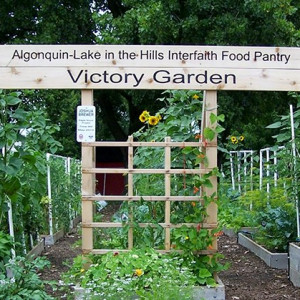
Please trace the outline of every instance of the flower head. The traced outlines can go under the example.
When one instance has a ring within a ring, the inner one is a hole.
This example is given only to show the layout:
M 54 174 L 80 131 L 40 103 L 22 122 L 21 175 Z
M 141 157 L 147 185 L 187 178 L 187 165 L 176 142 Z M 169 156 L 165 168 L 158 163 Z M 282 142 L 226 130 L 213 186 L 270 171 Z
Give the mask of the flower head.
M 238 142 L 238 140 L 235 136 L 231 136 L 230 138 L 232 143 L 235 144 L 239 143 Z
M 150 125 L 155 126 L 153 125 L 157 125 L 159 121 L 158 117 L 154 116 L 150 116 L 148 121 Z
M 199 188 L 195 186 L 194 185 L 193 192 L 195 194 L 199 192 Z
M 241 135 L 239 138 L 240 141 L 243 141 L 244 140 L 244 136 Z
M 198 233 L 201 229 L 201 225 L 200 222 L 197 226 L 197 231 Z
M 139 120 L 143 123 L 147 121 L 149 119 L 150 115 L 148 111 L 146 110 L 145 109 L 139 117 Z
M 215 235 L 213 236 L 218 237 L 223 235 L 223 231 L 220 231 L 213 234 Z
M 139 277 L 143 275 L 143 273 L 144 273 L 142 269 L 136 269 L 135 271 L 135 275 Z
M 200 97 L 196 94 L 195 94 L 191 97 L 194 99 L 198 99 Z

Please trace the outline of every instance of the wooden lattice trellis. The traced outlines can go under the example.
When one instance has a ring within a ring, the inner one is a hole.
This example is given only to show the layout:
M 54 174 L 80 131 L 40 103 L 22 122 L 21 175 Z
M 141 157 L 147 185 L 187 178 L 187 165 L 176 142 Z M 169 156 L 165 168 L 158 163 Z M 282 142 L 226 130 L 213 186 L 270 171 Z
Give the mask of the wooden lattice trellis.
M 198 223 L 192 223 L 172 224 L 170 220 L 171 218 L 171 201 L 204 201 L 200 196 L 171 196 L 171 174 L 206 174 L 217 166 L 217 142 L 216 138 L 212 141 L 208 143 L 203 141 L 197 142 L 175 142 L 171 141 L 170 137 L 166 137 L 164 142 L 135 142 L 131 135 L 126 142 L 102 142 L 82 143 L 82 249 L 84 253 L 104 254 L 110 251 L 128 251 L 134 247 L 133 240 L 133 227 L 131 226 L 128 233 L 128 249 L 94 249 L 93 244 L 93 228 L 114 228 L 123 226 L 121 222 L 93 222 L 93 201 L 105 200 L 106 201 L 138 201 L 142 198 L 146 201 L 165 201 L 165 215 L 164 222 L 158 224 L 164 228 L 165 234 L 165 249 L 159 252 L 167 252 L 171 251 L 171 229 L 180 227 L 184 225 L 197 227 Z M 200 165 L 198 169 L 171 169 L 171 147 L 200 147 L 206 155 L 208 159 L 208 166 Z M 121 196 L 95 195 L 95 173 L 110 174 L 127 174 L 128 178 L 128 188 L 127 195 Z M 95 168 L 95 147 L 128 147 L 128 168 Z M 165 196 L 156 196 L 134 195 L 133 190 L 133 174 L 163 174 L 165 179 Z M 133 163 L 135 147 L 163 147 L 165 152 L 165 157 L 164 168 L 160 169 L 135 169 Z M 213 128 L 209 118 L 210 113 L 216 114 L 216 92 L 205 92 L 203 104 L 202 133 L 205 127 Z M 217 203 L 211 202 L 207 208 L 207 212 L 208 216 L 202 226 L 205 229 L 213 229 L 217 227 Z M 92 90 L 82 90 L 82 105 L 93 105 L 93 94 Z M 215 175 L 210 178 L 214 188 L 203 188 L 203 195 L 209 196 L 217 192 L 217 180 Z M 210 254 L 216 252 L 217 248 L 216 240 L 214 240 L 212 249 L 200 250 L 200 254 Z M 154 224 L 148 223 L 139 223 L 140 227 L 154 226 Z

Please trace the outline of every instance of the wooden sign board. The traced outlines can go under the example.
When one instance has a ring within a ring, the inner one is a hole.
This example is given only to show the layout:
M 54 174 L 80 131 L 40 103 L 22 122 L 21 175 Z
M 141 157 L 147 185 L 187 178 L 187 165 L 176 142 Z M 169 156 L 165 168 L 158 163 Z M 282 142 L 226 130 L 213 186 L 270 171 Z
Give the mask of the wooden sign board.
M 0 88 L 63 89 L 187 89 L 210 90 L 247 90 L 300 91 L 300 49 L 283 47 L 257 47 L 201 46 L 110 45 L 1 45 L 0 50 Z

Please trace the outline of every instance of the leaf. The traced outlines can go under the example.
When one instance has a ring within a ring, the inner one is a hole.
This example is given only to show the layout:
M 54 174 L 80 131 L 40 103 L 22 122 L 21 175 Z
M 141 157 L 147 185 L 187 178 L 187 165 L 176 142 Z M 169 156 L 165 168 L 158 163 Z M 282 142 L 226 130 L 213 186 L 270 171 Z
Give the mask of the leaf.
M 225 120 L 225 115 L 224 114 L 220 114 L 218 117 L 218 121 L 224 122 Z
M 211 113 L 210 116 L 210 120 L 211 124 L 215 124 L 213 123 L 217 122 L 218 118 L 217 115 L 216 115 L 213 113 Z
M 204 268 L 200 268 L 199 273 L 199 277 L 202 278 L 207 278 L 212 277 L 212 275 L 209 271 L 208 269 Z
M 271 129 L 279 128 L 283 125 L 282 124 L 280 121 L 276 122 L 265 127 Z
M 194 148 L 189 146 L 188 147 L 184 147 L 182 150 L 183 155 L 184 154 L 188 154 L 192 152 L 193 152 Z
M 278 143 L 288 140 L 290 138 L 289 134 L 279 134 L 278 136 L 277 134 L 276 140 L 277 138 L 277 142 L 280 142 Z
M 14 177 L 15 178 L 7 179 L 3 184 L 3 189 L 4 193 L 10 196 L 16 194 L 19 189 L 20 189 L 21 185 L 21 184 L 18 178 Z
M 225 129 L 225 128 L 219 125 L 217 125 L 216 128 L 216 132 L 219 133 L 223 132 Z
M 207 139 L 211 141 L 214 139 L 215 135 L 215 133 L 211 128 L 207 127 L 204 129 L 204 135 L 205 139 Z
M 22 100 L 16 97 L 12 96 L 8 96 L 4 99 L 6 100 L 6 104 L 9 105 L 14 105 L 19 104 Z

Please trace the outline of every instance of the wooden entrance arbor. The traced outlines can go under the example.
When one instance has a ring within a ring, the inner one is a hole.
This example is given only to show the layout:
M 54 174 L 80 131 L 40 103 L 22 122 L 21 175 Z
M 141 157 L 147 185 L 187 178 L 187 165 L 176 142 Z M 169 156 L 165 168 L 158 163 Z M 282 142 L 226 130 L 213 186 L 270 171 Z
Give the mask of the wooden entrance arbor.
M 105 200 L 106 201 L 138 201 L 142 198 L 146 201 L 165 201 L 165 222 L 158 224 L 163 227 L 165 232 L 165 248 L 159 252 L 169 252 L 171 249 L 171 229 L 180 227 L 184 225 L 197 227 L 198 223 L 194 223 L 172 224 L 170 220 L 171 210 L 171 201 L 203 201 L 203 198 L 199 196 L 177 196 L 171 195 L 171 180 L 173 174 L 205 174 L 217 167 L 217 138 L 210 142 L 173 142 L 170 137 L 166 137 L 164 142 L 136 142 L 131 135 L 126 142 L 98 142 L 82 143 L 82 249 L 84 253 L 102 254 L 113 250 L 111 249 L 94 249 L 93 234 L 93 228 L 114 228 L 123 226 L 122 222 L 93 222 L 93 201 Z M 171 147 L 193 147 L 202 148 L 209 162 L 207 166 L 200 165 L 198 169 L 171 169 Z M 127 195 L 122 196 L 118 195 L 113 196 L 101 195 L 95 195 L 95 173 L 105 173 L 126 174 L 128 177 L 128 186 Z M 126 169 L 106 168 L 95 168 L 95 147 L 128 147 L 128 166 Z M 163 147 L 165 152 L 164 169 L 136 169 L 133 163 L 134 151 L 134 147 Z M 165 190 L 165 195 L 161 196 L 153 195 L 149 196 L 141 195 L 134 195 L 133 184 L 133 178 L 134 174 L 164 174 Z M 202 128 L 216 126 L 211 124 L 209 117 L 211 113 L 217 114 L 217 95 L 215 91 L 207 91 L 204 98 L 205 108 L 203 112 Z M 217 206 L 216 202 L 211 202 L 207 208 L 208 217 L 201 227 L 205 229 L 212 229 L 217 228 Z M 217 179 L 215 175 L 210 178 L 214 188 L 202 188 L 202 195 L 210 196 L 217 193 Z M 93 90 L 84 90 L 82 93 L 82 105 L 93 105 Z M 133 226 L 128 231 L 128 249 L 134 248 L 133 239 Z M 209 254 L 217 251 L 217 244 L 215 240 L 212 249 L 202 250 L 201 254 Z M 154 224 L 148 223 L 139 223 L 140 227 L 152 226 Z M 121 249 L 113 249 L 118 252 L 127 250 Z
M 89 45 L 1 45 L 0 50 L 0 88 L 7 89 L 82 89 L 82 105 L 93 106 L 93 89 L 184 89 L 205 90 L 204 125 L 209 127 L 209 113 L 217 114 L 217 90 L 290 91 L 300 91 L 300 48 L 262 47 L 186 46 Z M 130 140 L 118 144 L 129 148 L 129 164 L 127 169 L 102 170 L 95 168 L 94 147 L 100 146 L 100 142 L 82 143 L 82 167 L 83 171 L 82 188 L 82 210 L 83 252 L 105 253 L 105 249 L 93 249 L 93 241 L 92 234 L 93 228 L 119 226 L 119 223 L 110 224 L 93 222 L 93 201 L 102 199 L 102 196 L 95 196 L 94 185 L 95 174 L 101 172 L 120 172 L 128 174 L 128 192 L 126 196 L 111 197 L 105 196 L 105 200 L 135 201 L 139 198 L 133 195 L 131 182 L 133 175 L 139 173 L 156 172 L 165 175 L 165 196 L 161 198 L 154 196 L 145 201 L 165 201 L 165 221 L 162 225 L 165 230 L 165 251 L 170 251 L 170 229 L 175 226 L 170 223 L 170 201 L 192 201 L 192 198 L 180 199 L 170 195 L 170 187 L 171 174 L 177 174 L 183 171 L 171 169 L 169 157 L 171 147 L 185 146 L 181 144 L 174 144 L 169 139 L 156 146 L 165 147 L 165 167 L 160 170 L 136 170 L 132 163 L 133 147 L 148 146 Z M 200 166 L 199 170 L 185 171 L 203 174 L 217 165 L 217 143 L 216 139 L 204 148 L 210 164 L 206 169 Z M 208 208 L 208 216 L 205 225 L 209 230 L 217 226 L 217 204 L 213 202 Z M 213 188 L 204 192 L 209 195 L 217 191 L 217 179 L 213 177 Z M 130 249 L 133 245 L 132 232 L 129 230 L 128 245 Z M 115 145 L 102 142 L 101 146 Z M 216 251 L 217 247 L 215 242 L 212 251 Z M 194 147 L 203 147 L 200 142 Z

